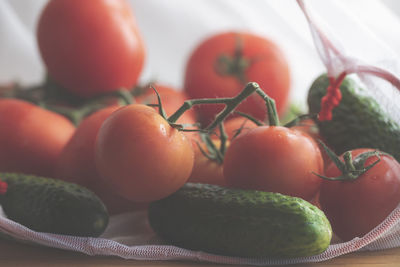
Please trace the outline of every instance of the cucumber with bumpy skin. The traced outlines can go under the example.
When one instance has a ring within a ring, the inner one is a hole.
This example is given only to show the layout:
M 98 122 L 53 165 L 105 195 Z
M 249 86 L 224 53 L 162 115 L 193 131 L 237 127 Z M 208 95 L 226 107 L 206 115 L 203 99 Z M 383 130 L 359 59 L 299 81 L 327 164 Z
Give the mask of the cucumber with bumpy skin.
M 390 154 L 400 161 L 400 125 L 393 120 L 381 107 L 375 99 L 364 93 L 365 89 L 361 88 L 352 78 L 346 76 L 340 87 L 342 98 L 340 104 L 332 110 L 332 120 L 328 121 L 322 121 L 316 120 L 320 133 L 327 145 L 333 149 L 338 154 L 357 148 L 373 148 Z M 308 99 L 309 113 L 319 113 L 321 100 L 326 93 L 329 84 L 329 80 L 326 74 L 318 77 L 313 83 L 309 90 Z
M 78 185 L 54 179 L 21 174 L 9 173 L 0 173 L 0 180 L 7 183 L 8 187 L 6 193 L 0 195 L 0 203 L 4 212 L 8 218 L 25 226 L 35 231 L 78 236 L 88 236 L 95 237 L 101 235 L 104 231 L 108 223 L 109 215 L 103 203 L 94 193 L 83 187 Z
M 248 257 L 271 257 L 286 258 L 308 256 L 322 253 L 330 244 L 332 233 L 330 224 L 322 211 L 305 200 L 276 193 L 225 188 L 213 185 L 197 184 L 188 183 L 175 193 L 164 199 L 151 203 L 149 209 L 149 223 L 158 235 L 173 244 L 187 249 L 198 250 L 221 255 Z

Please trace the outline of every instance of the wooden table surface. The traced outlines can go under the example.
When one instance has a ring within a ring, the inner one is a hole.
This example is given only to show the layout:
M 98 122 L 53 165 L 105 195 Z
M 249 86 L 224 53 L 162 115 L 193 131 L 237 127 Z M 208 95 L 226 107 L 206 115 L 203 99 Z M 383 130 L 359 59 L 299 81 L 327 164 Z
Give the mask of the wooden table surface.
M 200 262 L 166 261 L 144 261 L 126 260 L 115 257 L 109 257 L 89 256 L 79 253 L 44 247 L 28 245 L 0 239 L 0 267 L 24 266 L 35 267 L 46 267 L 51 266 L 64 267 L 80 267 L 84 266 L 109 267 L 133 266 L 160 267 L 179 267 L 184 266 L 205 267 L 228 266 L 228 265 L 209 264 Z M 322 263 L 304 264 L 293 265 L 299 267 L 304 267 L 308 266 L 313 267 L 333 266 L 356 267 L 400 267 L 400 248 L 374 252 L 364 252 L 348 254 Z

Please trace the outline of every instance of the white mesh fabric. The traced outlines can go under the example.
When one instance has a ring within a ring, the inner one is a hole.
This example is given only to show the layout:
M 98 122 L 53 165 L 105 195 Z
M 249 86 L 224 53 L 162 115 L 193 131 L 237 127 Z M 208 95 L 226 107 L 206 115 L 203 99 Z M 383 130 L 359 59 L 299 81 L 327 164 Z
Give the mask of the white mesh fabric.
M 159 239 L 151 229 L 148 223 L 146 212 L 139 212 L 119 215 L 111 217 L 110 223 L 105 233 L 99 238 L 86 238 L 52 234 L 35 232 L 23 226 L 8 219 L 3 215 L 0 216 L 0 231 L 7 234 L 12 237 L 25 242 L 29 242 L 57 248 L 81 252 L 90 255 L 116 256 L 127 259 L 146 260 L 182 260 L 203 261 L 215 263 L 257 265 L 278 265 L 311 262 L 318 262 L 326 260 L 359 250 L 378 250 L 396 247 L 400 246 L 400 205 L 379 225 L 365 236 L 344 243 L 340 243 L 331 244 L 327 250 L 322 254 L 310 257 L 287 259 L 249 258 L 239 258 L 214 255 L 198 251 L 192 251 L 169 245 Z

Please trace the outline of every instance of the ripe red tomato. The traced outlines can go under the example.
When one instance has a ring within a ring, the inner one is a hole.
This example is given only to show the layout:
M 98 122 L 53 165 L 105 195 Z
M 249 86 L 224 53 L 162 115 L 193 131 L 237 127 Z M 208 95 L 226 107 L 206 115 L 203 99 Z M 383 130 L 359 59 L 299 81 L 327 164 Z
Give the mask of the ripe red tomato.
M 83 120 L 79 125 L 76 131 L 62 151 L 57 161 L 55 177 L 62 180 L 79 184 L 86 187 L 94 192 L 102 200 L 110 214 L 115 214 L 135 210 L 141 205 L 132 202 L 123 198 L 113 191 L 110 187 L 100 176 L 95 165 L 95 139 L 102 124 L 108 116 L 119 108 L 119 106 L 111 106 L 102 109 L 92 114 Z
M 182 106 L 185 100 L 189 100 L 185 93 L 174 88 L 169 86 L 159 84 L 155 84 L 154 87 L 157 91 L 160 96 L 163 108 L 168 116 L 172 115 L 176 111 Z M 140 95 L 134 98 L 140 104 L 158 104 L 157 96 L 153 89 L 148 86 L 145 91 Z M 191 108 L 183 114 L 178 120 L 177 123 L 188 124 L 194 124 L 196 121 L 194 112 Z M 158 108 L 155 109 L 158 110 Z
M 306 200 L 310 200 L 319 190 L 321 179 L 311 172 L 322 172 L 323 168 L 323 163 L 320 151 L 315 141 L 307 135 L 302 132 L 279 126 L 261 126 L 250 130 L 247 133 L 240 135 L 232 141 L 226 152 L 224 161 L 223 172 L 228 185 L 239 188 L 276 192 L 288 195 L 300 197 Z
M 98 133 L 95 150 L 95 162 L 100 175 L 123 197 L 133 201 L 143 202 L 156 200 L 168 196 L 180 188 L 187 180 L 192 170 L 194 157 L 191 143 L 184 134 L 169 125 L 167 121 L 152 108 L 142 104 L 134 104 L 124 107 L 113 113 L 105 120 Z
M 71 0 L 58 0 L 49 2 L 41 14 L 37 31 L 38 43 L 41 55 L 51 76 L 60 84 L 77 95 L 87 97 L 119 89 L 122 87 L 129 88 L 135 85 L 143 66 L 145 54 L 144 45 L 129 4 L 124 0 L 99 0 L 93 1 Z
M 64 148 L 57 161 L 56 177 L 66 181 L 79 184 L 85 186 L 92 184 L 97 178 L 98 175 L 94 161 L 94 150 L 96 137 L 100 127 L 106 118 L 113 112 L 119 108 L 119 106 L 112 106 L 101 109 L 87 117 L 80 123 L 74 134 Z
M 260 36 L 248 33 L 227 32 L 217 34 L 202 42 L 192 53 L 187 63 L 184 81 L 184 87 L 185 91 L 190 98 L 203 98 L 232 97 L 238 94 L 245 86 L 247 82 L 257 82 L 260 86 L 269 96 L 275 100 L 279 115 L 285 111 L 288 100 L 290 85 L 290 76 L 288 63 L 284 57 L 283 53 L 275 43 Z M 253 95 L 240 104 L 237 110 L 247 113 L 260 120 L 266 119 L 266 109 L 265 104 L 260 97 Z M 202 105 L 195 108 L 197 109 L 201 124 L 207 125 L 223 107 L 223 105 Z
M 322 209 L 326 214 L 336 235 L 345 241 L 351 240 L 356 237 L 361 237 L 370 231 L 385 219 L 397 206 L 400 202 L 400 163 L 390 156 L 380 155 L 381 161 L 365 173 L 352 181 L 331 181 L 325 180 L 322 182 L 320 194 L 320 202 Z M 341 174 L 336 165 L 332 163 L 326 169 L 325 177 L 339 177 Z M 351 152 L 353 159 L 358 155 L 367 151 L 374 151 L 371 149 L 356 149 Z M 364 166 L 368 166 L 379 158 L 373 155 L 365 162 Z
M 55 113 L 41 108 L 25 101 L 13 99 L 0 99 L 0 172 L 18 172 L 43 176 L 52 177 L 54 172 L 54 167 L 57 159 L 63 148 L 75 131 L 74 125 L 64 117 Z
M 296 130 L 301 131 L 307 134 L 311 137 L 318 142 L 318 146 L 319 146 L 324 163 L 324 167 L 327 167 L 332 161 L 326 152 L 323 147 L 318 141 L 319 140 L 323 142 L 324 142 L 323 138 L 320 136 L 318 128 L 314 121 L 311 119 L 306 119 L 297 125 L 290 128 Z

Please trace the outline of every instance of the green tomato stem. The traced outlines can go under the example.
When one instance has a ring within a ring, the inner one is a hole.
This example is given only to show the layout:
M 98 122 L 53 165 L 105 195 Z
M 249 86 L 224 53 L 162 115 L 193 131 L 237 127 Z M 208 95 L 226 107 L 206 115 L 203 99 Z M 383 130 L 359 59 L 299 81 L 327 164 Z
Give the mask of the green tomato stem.
M 168 122 L 171 123 L 175 123 L 183 113 L 190 109 L 195 105 L 208 104 L 225 104 L 228 100 L 229 102 L 230 98 L 217 98 L 215 99 L 196 99 L 186 100 L 180 108 L 173 114 L 168 118 Z
M 259 85 L 253 82 L 249 82 L 246 86 L 237 96 L 231 98 L 199 99 L 193 99 L 185 101 L 183 105 L 173 114 L 168 118 L 168 123 L 175 123 L 183 113 L 191 108 L 196 105 L 207 104 L 225 104 L 225 108 L 217 115 L 214 121 L 205 128 L 205 130 L 210 131 L 214 130 L 240 103 L 258 89 L 259 89 Z
M 346 167 L 347 172 L 351 172 L 355 170 L 356 170 L 356 169 L 353 163 L 352 155 L 350 151 L 346 151 L 343 155 L 343 159 L 345 164 L 345 169 Z
M 239 111 L 236 111 L 235 113 L 249 120 L 258 126 L 261 126 L 266 125 L 261 121 L 257 120 L 257 119 L 250 115 Z
M 131 93 L 128 91 L 124 89 L 120 89 L 120 90 L 115 91 L 110 94 L 114 94 L 119 99 L 123 101 L 125 105 L 129 105 L 133 103 L 134 103 L 134 99 Z
M 257 83 L 251 82 L 246 85 L 246 86 L 237 96 L 229 99 L 225 104 L 226 105 L 224 109 L 218 114 L 217 115 L 214 121 L 206 127 L 206 130 L 211 131 L 215 129 L 231 112 L 235 110 L 238 105 L 245 99 L 258 90 L 262 91 Z
M 42 102 L 38 104 L 40 105 L 39 106 L 48 110 L 59 114 L 67 118 L 76 126 L 79 124 L 82 119 L 83 115 L 83 112 L 79 110 L 71 108 L 58 106 L 55 105 L 45 104 Z
M 151 86 L 152 89 L 155 93 L 157 97 L 158 104 L 157 104 L 160 116 L 161 116 L 166 120 L 167 120 L 167 116 L 165 111 L 162 105 L 161 97 L 160 96 L 158 92 L 155 88 L 154 86 Z
M 223 123 L 220 123 L 219 125 L 220 135 L 219 137 L 221 142 L 220 145 L 219 149 L 220 153 L 224 156 L 226 151 L 226 144 L 228 137 L 226 133 L 225 128 Z
M 313 120 L 317 119 L 317 115 L 319 114 L 302 114 L 304 115 L 299 115 L 295 118 L 284 125 L 284 127 L 290 128 L 295 126 L 300 125 L 298 124 L 304 120 L 309 119 L 313 119 Z
M 213 122 L 210 123 L 204 130 L 212 132 L 230 113 L 232 113 L 241 102 L 255 92 L 260 96 L 261 96 L 266 103 L 268 113 L 269 123 L 270 126 L 277 126 L 280 124 L 276 108 L 275 101 L 271 98 L 263 91 L 261 89 L 258 84 L 254 82 L 249 82 L 246 86 L 239 94 L 234 97 L 228 98 L 217 98 L 197 99 L 193 99 L 185 101 L 183 105 L 173 114 L 167 119 L 169 123 L 175 123 L 179 118 L 182 114 L 191 108 L 196 105 L 207 104 L 225 104 L 225 108 L 219 113 L 217 115 Z
M 263 98 L 266 103 L 268 115 L 268 118 L 269 126 L 279 126 L 280 124 L 279 118 L 277 112 L 275 101 L 271 98 L 263 91 L 259 88 L 256 91 L 258 95 L 259 95 Z

